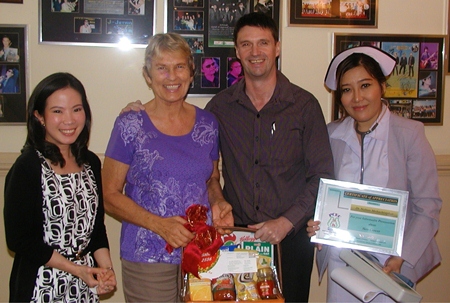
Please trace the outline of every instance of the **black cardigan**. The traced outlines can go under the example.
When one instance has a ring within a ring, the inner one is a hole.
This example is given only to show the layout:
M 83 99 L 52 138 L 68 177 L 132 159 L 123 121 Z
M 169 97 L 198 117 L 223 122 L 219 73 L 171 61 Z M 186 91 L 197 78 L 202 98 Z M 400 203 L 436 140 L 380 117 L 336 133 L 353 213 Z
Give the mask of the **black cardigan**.
M 41 183 L 41 161 L 35 150 L 26 150 L 18 157 L 5 178 L 4 209 L 4 217 L 7 247 L 15 253 L 14 261 L 10 279 L 10 302 L 30 302 L 39 267 L 47 263 L 51 258 L 54 249 L 43 242 L 43 223 L 44 217 L 42 209 L 43 197 Z M 86 251 L 94 252 L 100 248 L 109 248 L 104 221 L 104 212 L 101 176 L 101 162 L 95 154 L 89 151 L 87 159 L 94 173 L 98 189 L 99 205 L 91 240 Z

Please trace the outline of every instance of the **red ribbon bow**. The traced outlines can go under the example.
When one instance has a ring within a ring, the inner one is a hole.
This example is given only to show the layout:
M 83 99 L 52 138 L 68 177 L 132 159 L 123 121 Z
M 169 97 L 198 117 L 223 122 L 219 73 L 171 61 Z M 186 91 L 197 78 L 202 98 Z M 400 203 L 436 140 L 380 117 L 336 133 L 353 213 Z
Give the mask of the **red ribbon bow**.
M 198 278 L 200 278 L 198 274 L 198 266 L 201 260 L 203 253 L 208 253 L 214 255 L 223 244 L 222 238 L 215 228 L 206 224 L 208 207 L 196 204 L 189 207 L 186 211 L 186 219 L 188 222 L 183 226 L 195 234 L 195 238 L 184 248 L 181 267 L 184 272 L 191 273 Z M 166 250 L 170 253 L 173 251 L 173 247 L 166 243 Z

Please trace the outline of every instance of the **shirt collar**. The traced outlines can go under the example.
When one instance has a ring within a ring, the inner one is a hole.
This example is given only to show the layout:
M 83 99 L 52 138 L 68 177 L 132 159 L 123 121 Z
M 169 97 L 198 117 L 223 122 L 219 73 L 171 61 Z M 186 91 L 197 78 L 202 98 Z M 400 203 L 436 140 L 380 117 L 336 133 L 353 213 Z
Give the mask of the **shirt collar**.
M 290 82 L 288 78 L 284 74 L 277 70 L 277 80 L 275 89 L 272 97 L 269 103 L 287 102 L 294 103 L 295 99 L 292 91 L 290 88 Z M 241 101 L 248 100 L 250 101 L 248 97 L 245 92 L 245 76 L 242 80 L 235 84 L 234 91 L 231 96 L 227 101 L 228 102 Z
M 354 126 L 355 120 L 349 116 L 345 118 L 331 135 L 330 138 L 335 139 L 339 139 L 348 142 L 357 135 Z M 371 137 L 377 140 L 387 141 L 388 137 L 388 132 L 390 116 L 391 114 L 389 108 L 383 104 L 382 107 L 382 111 L 386 111 L 382 117 L 378 122 L 378 125 L 374 131 L 366 135 L 366 137 Z

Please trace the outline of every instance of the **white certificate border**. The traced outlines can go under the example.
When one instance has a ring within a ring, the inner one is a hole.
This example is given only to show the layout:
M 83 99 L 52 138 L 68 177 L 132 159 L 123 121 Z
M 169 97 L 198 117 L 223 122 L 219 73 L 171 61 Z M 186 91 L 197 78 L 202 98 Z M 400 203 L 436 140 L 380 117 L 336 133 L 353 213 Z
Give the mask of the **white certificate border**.
M 323 218 L 326 218 L 324 212 L 326 204 L 324 200 L 327 193 L 331 188 L 341 190 L 350 190 L 363 193 L 372 192 L 379 193 L 384 196 L 391 196 L 398 199 L 398 214 L 394 237 L 393 238 L 393 247 L 391 248 L 377 247 L 359 244 L 345 242 L 345 240 L 337 240 L 327 239 L 320 237 L 320 233 L 316 231 L 316 235 L 311 237 L 311 242 L 330 245 L 338 247 L 355 249 L 392 255 L 401 256 L 406 215 L 409 192 L 401 190 L 385 188 L 355 183 L 321 178 L 319 184 L 319 186 L 315 212 L 314 221 L 321 221 L 321 229 L 326 227 L 327 219 L 323 220 Z

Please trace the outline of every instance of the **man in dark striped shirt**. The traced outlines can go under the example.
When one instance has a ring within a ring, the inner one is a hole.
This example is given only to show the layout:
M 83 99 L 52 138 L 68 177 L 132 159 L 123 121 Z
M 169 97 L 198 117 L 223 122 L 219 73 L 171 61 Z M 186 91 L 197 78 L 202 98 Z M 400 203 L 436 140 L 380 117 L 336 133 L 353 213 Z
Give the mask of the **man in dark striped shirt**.
M 306 233 L 306 222 L 313 216 L 320 178 L 333 178 L 333 161 L 325 122 L 319 103 L 312 94 L 293 84 L 276 68 L 276 60 L 280 53 L 280 43 L 278 39 L 278 29 L 272 18 L 260 13 L 250 13 L 240 18 L 235 27 L 234 36 L 236 55 L 241 61 L 245 77 L 227 89 L 219 93 L 207 104 L 206 109 L 215 114 L 218 120 L 224 182 L 223 194 L 211 198 L 219 200 L 224 198 L 232 205 L 235 224 L 257 229 L 255 237 L 281 246 L 283 292 L 286 302 L 308 302 L 310 281 L 314 255 L 314 247 Z M 219 180 L 215 180 L 209 184 L 217 188 Z

